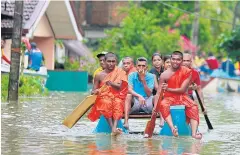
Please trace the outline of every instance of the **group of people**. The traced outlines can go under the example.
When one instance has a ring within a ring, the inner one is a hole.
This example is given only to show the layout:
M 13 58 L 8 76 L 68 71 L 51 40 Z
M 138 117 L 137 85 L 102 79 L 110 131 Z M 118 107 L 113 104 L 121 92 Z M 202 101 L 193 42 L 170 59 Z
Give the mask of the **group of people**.
M 219 69 L 220 69 L 228 75 L 232 77 L 239 76 L 240 76 L 240 58 L 239 54 L 238 57 L 237 55 L 235 61 L 232 61 L 232 59 L 221 56 L 221 55 L 216 57 L 212 54 L 214 53 L 209 52 L 208 55 L 208 57 L 204 56 L 204 54 L 203 54 L 199 56 L 195 56 L 194 65 L 200 70 L 203 75 L 207 75 L 212 73 L 214 70 Z
M 201 90 L 200 79 L 198 72 L 192 68 L 192 57 L 190 53 L 183 53 L 179 51 L 174 51 L 171 55 L 163 56 L 158 52 L 152 55 L 152 69 L 148 72 L 148 60 L 144 57 L 137 58 L 135 67 L 134 64 L 134 60 L 130 57 L 126 57 L 122 59 L 122 66 L 117 68 L 117 57 L 114 53 L 110 52 L 101 53 L 97 56 L 99 59 L 101 67 L 94 72 L 94 77 L 92 93 L 97 95 L 97 99 L 88 116 L 91 121 L 95 121 L 102 115 L 104 116 L 112 129 L 112 134 L 117 135 L 121 133 L 121 129 L 117 129 L 117 122 L 124 116 L 124 128 L 129 129 L 128 119 L 130 114 L 143 113 L 151 114 L 153 112 L 159 113 L 160 117 L 160 126 L 163 126 L 165 120 L 170 127 L 174 136 L 178 136 L 178 129 L 174 125 L 170 113 L 170 106 L 179 105 L 185 105 L 186 111 L 187 123 L 190 123 L 192 130 L 192 137 L 201 140 L 202 136 L 197 130 L 199 123 L 199 115 L 198 106 L 194 101 L 192 94 L 192 90 L 197 90 L 199 93 L 202 100 L 203 98 Z M 163 99 L 160 104 L 160 106 L 156 106 L 158 105 L 159 94 L 163 91 L 164 92 Z

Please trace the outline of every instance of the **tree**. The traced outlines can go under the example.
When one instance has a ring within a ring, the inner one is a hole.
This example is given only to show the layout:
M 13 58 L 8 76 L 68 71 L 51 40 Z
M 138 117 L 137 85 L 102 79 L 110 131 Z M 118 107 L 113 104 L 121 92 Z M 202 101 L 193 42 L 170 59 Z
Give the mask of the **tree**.
M 200 1 L 199 31 L 198 40 L 198 46 L 201 48 L 199 49 L 207 52 L 211 51 L 217 53 L 218 49 L 213 45 L 217 43 L 217 39 L 219 35 L 232 27 L 233 12 L 237 2 L 223 1 Z M 142 2 L 142 6 L 148 10 L 153 10 L 156 14 L 156 18 L 162 19 L 157 24 L 165 27 L 168 26 L 175 29 L 178 29 L 180 34 L 183 35 L 183 34 L 189 38 L 192 35 L 193 23 L 195 15 L 194 12 L 194 1 L 171 1 L 167 2 L 160 1 L 156 2 Z
M 218 41 L 219 42 L 216 47 L 217 47 L 219 51 L 223 52 L 227 52 L 227 54 L 231 57 L 233 57 L 240 56 L 240 27 L 237 28 L 230 33 L 228 32 L 221 34 Z
M 159 51 L 163 54 L 171 53 L 174 50 L 179 50 L 179 42 L 180 36 L 178 32 L 170 33 L 169 32 L 170 27 L 157 25 L 161 20 L 155 16 L 157 15 L 152 11 L 132 4 L 129 8 L 123 8 L 121 12 L 126 12 L 128 15 L 123 20 L 119 28 L 114 28 L 110 30 L 106 31 L 107 37 L 100 41 L 100 46 L 97 51 L 98 52 L 105 50 L 113 52 L 117 54 L 121 58 L 126 56 L 130 56 L 134 58 L 138 57 L 143 56 L 150 59 L 153 53 Z

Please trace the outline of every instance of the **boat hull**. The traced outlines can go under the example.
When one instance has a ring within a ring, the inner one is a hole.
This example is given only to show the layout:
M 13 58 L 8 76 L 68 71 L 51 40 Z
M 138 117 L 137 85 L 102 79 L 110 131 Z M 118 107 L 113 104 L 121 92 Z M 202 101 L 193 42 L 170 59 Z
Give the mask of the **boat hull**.
M 203 89 L 204 92 L 211 92 L 209 93 L 216 92 L 233 92 L 240 93 L 240 80 L 227 78 L 221 78 L 217 77 L 215 78 L 208 83 Z
M 174 126 L 176 126 L 177 127 L 179 136 L 189 136 L 191 135 L 191 131 L 190 126 L 186 123 L 185 106 L 181 105 L 179 106 L 172 106 L 170 107 L 170 111 L 172 118 Z M 166 136 L 173 136 L 172 132 L 168 124 L 165 122 L 163 127 L 162 130 L 161 130 L 159 135 Z

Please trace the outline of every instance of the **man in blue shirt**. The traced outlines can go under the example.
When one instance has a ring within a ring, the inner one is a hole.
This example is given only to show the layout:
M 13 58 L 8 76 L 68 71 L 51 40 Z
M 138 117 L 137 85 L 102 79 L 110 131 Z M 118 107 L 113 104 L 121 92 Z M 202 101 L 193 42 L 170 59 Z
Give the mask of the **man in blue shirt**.
M 28 69 L 33 69 L 31 70 L 39 71 L 40 68 L 44 60 L 42 52 L 37 48 L 37 44 L 34 42 L 32 42 L 31 45 L 31 50 L 26 52 L 26 53 L 24 54 L 29 56 Z
M 153 98 L 152 93 L 154 86 L 154 75 L 150 73 L 146 72 L 148 67 L 147 59 L 143 57 L 139 57 L 141 58 L 138 58 L 136 64 L 136 68 L 137 72 L 135 72 L 131 73 L 128 77 L 129 90 L 129 94 L 127 96 L 125 103 L 125 117 L 124 126 L 127 130 L 129 128 L 128 121 L 129 113 L 131 114 L 135 113 L 144 112 L 149 114 L 152 112 L 153 106 Z M 131 107 L 132 104 L 132 109 Z

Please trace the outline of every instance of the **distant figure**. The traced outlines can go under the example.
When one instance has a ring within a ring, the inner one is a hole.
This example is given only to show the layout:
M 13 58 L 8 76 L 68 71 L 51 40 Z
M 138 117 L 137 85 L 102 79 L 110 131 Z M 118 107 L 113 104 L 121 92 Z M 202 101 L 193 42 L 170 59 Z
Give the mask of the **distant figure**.
M 42 52 L 41 53 L 40 49 L 37 48 L 37 44 L 35 42 L 31 42 L 31 48 L 30 52 L 28 49 L 25 53 L 25 55 L 28 55 L 29 56 L 28 61 L 29 59 L 28 64 L 27 70 L 28 69 L 30 69 L 35 71 L 39 71 L 40 67 L 43 65 L 44 59 Z
M 136 72 L 137 71 L 135 67 L 134 66 L 134 62 L 132 58 L 130 57 L 126 57 L 122 59 L 123 66 L 122 67 L 122 68 L 126 73 L 128 75 L 133 72 Z
M 225 72 L 230 76 L 236 76 L 235 71 L 235 67 L 233 63 L 230 59 L 225 60 L 227 61 L 222 62 L 221 67 L 221 69 Z
M 5 39 L 2 38 L 1 41 L 1 60 L 3 60 L 7 62 L 9 64 L 11 64 L 10 60 L 5 56 L 4 51 L 5 43 Z
M 210 52 L 207 59 L 206 60 L 207 63 L 210 70 L 218 69 L 219 68 L 219 64 L 218 61 L 215 56 L 212 56 L 214 55 Z
M 235 64 L 235 68 L 236 70 L 235 71 L 236 75 L 240 76 L 240 56 L 237 56 Z
M 98 60 L 99 58 L 100 67 L 96 70 L 95 71 L 93 74 L 93 80 L 96 75 L 97 74 L 104 70 L 105 68 L 105 55 L 108 53 L 104 51 L 98 54 L 97 55 Z

